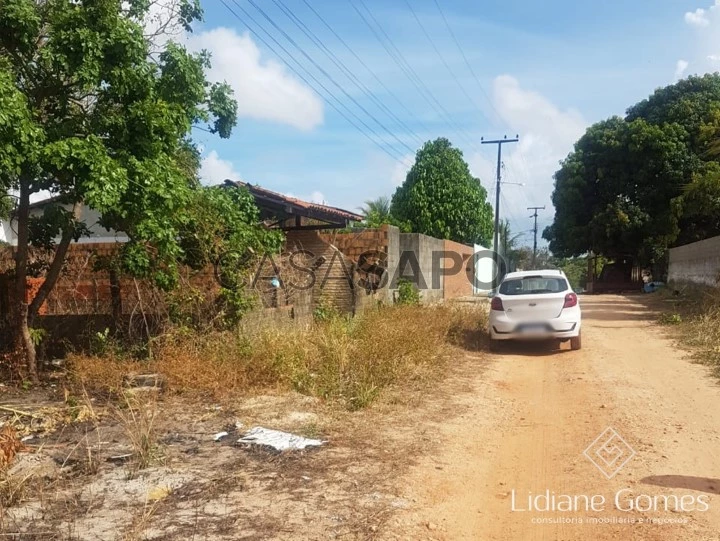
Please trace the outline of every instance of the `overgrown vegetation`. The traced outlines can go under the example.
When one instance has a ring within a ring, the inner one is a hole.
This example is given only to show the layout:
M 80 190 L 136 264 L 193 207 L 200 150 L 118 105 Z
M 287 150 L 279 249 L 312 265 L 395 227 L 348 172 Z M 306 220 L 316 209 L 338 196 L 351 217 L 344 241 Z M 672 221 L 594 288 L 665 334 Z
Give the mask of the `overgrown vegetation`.
M 685 346 L 691 350 L 693 359 L 701 363 L 709 365 L 716 376 L 720 378 L 720 289 L 696 286 L 690 286 L 679 290 L 669 288 L 661 293 L 664 303 L 669 305 L 660 315 L 659 322 L 672 328 L 673 335 Z
M 192 126 L 204 125 L 206 130 L 227 139 L 236 122 L 237 104 L 227 83 L 211 83 L 205 78 L 211 62 L 207 52 L 192 54 L 176 41 L 164 39 L 171 28 L 187 31 L 203 16 L 197 0 L 180 0 L 167 4 L 169 21 L 162 21 L 154 34 L 144 24 L 154 3 L 143 0 L 100 0 L 89 2 L 6 0 L 0 9 L 0 194 L 14 193 L 17 247 L 13 277 L 14 302 L 12 308 L 13 346 L 30 379 L 37 381 L 36 349 L 29 330 L 60 276 L 71 243 L 90 231 L 82 213 L 87 207 L 100 214 L 99 225 L 125 233 L 130 241 L 123 246 L 122 269 L 169 289 L 177 282 L 177 267 L 214 230 L 203 226 L 207 217 L 226 216 L 219 192 L 202 190 L 198 177 L 199 152 L 191 138 Z M 26 277 L 31 275 L 30 252 L 30 247 L 55 248 L 40 288 L 28 302 Z M 30 197 L 45 190 L 54 196 L 40 215 L 30 215 Z M 7 214 L 8 200 L 3 196 L 0 214 Z M 224 238 L 239 238 L 243 231 L 234 231 Z
M 104 355 L 71 357 L 72 374 L 76 382 L 91 389 L 120 393 L 124 376 L 131 372 L 158 372 L 167 378 L 168 388 L 171 392 L 208 395 L 216 399 L 266 389 L 285 390 L 289 389 L 338 403 L 349 409 L 364 408 L 378 398 L 383 391 L 396 385 L 411 386 L 436 379 L 441 372 L 451 344 L 477 345 L 486 321 L 485 310 L 446 306 L 430 307 L 400 305 L 371 310 L 353 319 L 334 315 L 316 321 L 308 327 L 267 325 L 245 326 L 233 331 L 219 331 L 203 334 L 187 330 L 177 330 L 159 338 L 153 360 L 142 362 L 126 357 L 119 351 L 109 351 Z
M 420 293 L 416 285 L 408 279 L 400 279 L 398 282 L 397 303 L 403 305 L 420 305 Z

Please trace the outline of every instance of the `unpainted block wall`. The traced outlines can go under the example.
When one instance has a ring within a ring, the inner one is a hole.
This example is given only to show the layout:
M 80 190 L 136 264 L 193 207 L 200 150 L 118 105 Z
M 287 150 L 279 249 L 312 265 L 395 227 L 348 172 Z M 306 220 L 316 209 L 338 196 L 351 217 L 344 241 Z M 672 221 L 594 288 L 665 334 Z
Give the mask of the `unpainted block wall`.
M 435 302 L 443 299 L 444 292 L 443 290 L 444 278 L 439 272 L 434 272 L 433 253 L 441 253 L 444 249 L 444 241 L 418 233 L 400 233 L 399 237 L 400 257 L 397 279 L 402 278 L 412 281 L 420 290 L 421 298 L 424 302 Z M 395 279 L 391 286 L 393 288 L 397 288 Z
M 687 282 L 716 287 L 720 285 L 720 235 L 711 238 L 674 248 L 669 250 L 669 258 L 668 281 L 673 282 Z

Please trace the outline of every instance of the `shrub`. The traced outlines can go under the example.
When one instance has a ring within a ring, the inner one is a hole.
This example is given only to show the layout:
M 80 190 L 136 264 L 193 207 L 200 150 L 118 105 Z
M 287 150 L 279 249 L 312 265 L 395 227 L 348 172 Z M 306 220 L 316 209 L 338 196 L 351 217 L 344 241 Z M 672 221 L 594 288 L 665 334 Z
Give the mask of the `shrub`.
M 117 393 L 121 389 L 123 376 L 129 372 L 158 372 L 167 377 L 169 391 L 210 395 L 215 398 L 268 389 L 293 389 L 301 393 L 337 402 L 350 410 L 369 406 L 386 388 L 419 384 L 436 379 L 441 372 L 451 344 L 465 344 L 468 336 L 483 335 L 486 316 L 483 311 L 468 312 L 465 308 L 443 306 L 423 307 L 412 305 L 398 305 L 370 310 L 355 318 L 333 317 L 317 320 L 311 326 L 245 326 L 232 331 L 217 331 L 203 334 L 184 328 L 167 333 L 157 344 L 154 359 L 145 362 L 125 360 L 121 357 L 76 356 L 71 358 L 71 369 L 76 380 L 89 388 Z
M 397 303 L 403 305 L 416 305 L 420 304 L 420 292 L 414 283 L 406 279 L 400 279 L 398 283 L 398 290 Z

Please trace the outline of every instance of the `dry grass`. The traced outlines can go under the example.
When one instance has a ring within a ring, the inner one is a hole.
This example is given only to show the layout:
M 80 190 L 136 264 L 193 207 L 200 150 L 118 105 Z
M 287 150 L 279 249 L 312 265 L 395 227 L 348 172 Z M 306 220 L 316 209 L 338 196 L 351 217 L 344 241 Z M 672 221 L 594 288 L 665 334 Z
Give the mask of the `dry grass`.
M 165 335 L 157 345 L 155 359 L 145 362 L 127 360 L 117 355 L 72 357 L 72 370 L 77 381 L 91 389 L 117 392 L 121 391 L 123 378 L 130 372 L 158 372 L 166 376 L 170 391 L 189 393 L 200 393 L 218 398 L 266 389 L 294 389 L 305 394 L 339 402 L 349 409 L 366 407 L 387 387 L 431 381 L 440 374 L 451 344 L 478 349 L 486 322 L 486 311 L 480 307 L 454 306 L 396 306 L 375 309 L 355 318 L 333 317 L 305 328 L 297 327 L 256 326 L 231 332 L 218 332 L 201 335 L 190 331 L 178 331 Z
M 720 289 L 695 286 L 685 288 L 677 295 L 671 291 L 663 293 L 664 301 L 668 305 L 660 315 L 659 322 L 665 325 L 672 326 L 674 335 L 680 342 L 691 350 L 693 358 L 697 361 L 711 366 L 716 376 L 720 377 Z
M 128 476 L 133 477 L 137 471 L 145 468 L 152 464 L 160 455 L 157 436 L 156 423 L 158 415 L 158 407 L 156 397 L 144 397 L 125 393 L 123 396 L 124 400 L 120 407 L 116 407 L 113 415 L 123 428 L 128 441 L 132 447 L 133 459 L 129 464 Z

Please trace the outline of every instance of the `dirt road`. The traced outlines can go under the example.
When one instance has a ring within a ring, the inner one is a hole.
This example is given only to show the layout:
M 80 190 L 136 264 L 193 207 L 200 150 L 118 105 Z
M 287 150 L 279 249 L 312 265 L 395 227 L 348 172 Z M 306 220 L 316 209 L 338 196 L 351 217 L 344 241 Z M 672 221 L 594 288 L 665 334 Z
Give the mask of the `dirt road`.
M 642 304 L 644 297 L 583 296 L 583 349 L 579 351 L 539 351 L 535 348 L 514 348 L 496 356 L 489 370 L 472 380 L 473 391 L 458 398 L 458 415 L 437 427 L 435 451 L 423 457 L 399 483 L 398 493 L 413 504 L 394 518 L 382 538 L 391 539 L 494 540 L 715 540 L 720 539 L 720 388 L 703 367 L 690 363 L 653 322 L 655 315 Z M 606 471 L 602 471 L 582 453 L 604 433 L 587 453 Z

